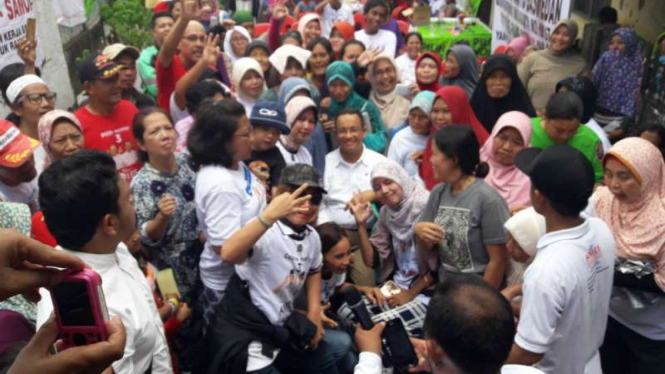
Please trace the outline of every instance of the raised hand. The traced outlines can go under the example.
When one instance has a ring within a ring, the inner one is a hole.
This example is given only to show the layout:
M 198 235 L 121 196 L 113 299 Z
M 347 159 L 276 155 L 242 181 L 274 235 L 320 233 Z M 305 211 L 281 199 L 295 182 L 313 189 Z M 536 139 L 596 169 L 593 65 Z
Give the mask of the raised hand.
M 365 67 L 369 65 L 374 59 L 377 56 L 384 50 L 376 48 L 374 49 L 370 49 L 363 52 L 358 58 L 357 62 L 360 67 Z
M 203 51 L 202 59 L 207 65 L 211 66 L 216 66 L 219 57 L 221 53 L 219 46 L 219 35 L 208 34 L 206 38 Z
M 300 197 L 305 190 L 310 186 L 306 183 L 291 193 L 285 192 L 273 198 L 273 199 L 262 214 L 265 219 L 272 223 L 293 213 L 305 213 L 309 210 L 307 207 L 303 207 L 303 203 L 311 199 L 311 195 Z
M 288 9 L 285 4 L 287 2 L 284 0 L 279 0 L 275 5 L 273 9 L 272 16 L 272 18 L 276 20 L 277 21 L 281 21 L 286 18 L 289 12 Z
M 202 10 L 198 0 L 182 0 L 182 11 L 180 17 L 182 19 L 185 21 L 197 21 L 201 19 L 202 15 Z
M 37 41 L 29 41 L 26 39 L 22 39 L 17 44 L 17 51 L 19 56 L 24 62 L 27 66 L 34 67 L 36 62 L 36 53 Z
M 348 206 L 357 222 L 360 225 L 366 223 L 369 218 L 373 216 L 373 211 L 370 204 L 368 203 L 355 200 L 352 199 L 348 204 Z

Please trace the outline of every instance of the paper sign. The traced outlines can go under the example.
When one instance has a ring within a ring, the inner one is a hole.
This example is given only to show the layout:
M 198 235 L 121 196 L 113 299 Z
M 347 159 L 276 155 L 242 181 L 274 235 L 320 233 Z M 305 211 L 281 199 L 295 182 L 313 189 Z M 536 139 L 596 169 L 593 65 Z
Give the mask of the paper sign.
M 430 6 L 419 6 L 414 9 L 411 19 L 412 25 L 417 26 L 426 26 L 430 24 L 431 10 Z

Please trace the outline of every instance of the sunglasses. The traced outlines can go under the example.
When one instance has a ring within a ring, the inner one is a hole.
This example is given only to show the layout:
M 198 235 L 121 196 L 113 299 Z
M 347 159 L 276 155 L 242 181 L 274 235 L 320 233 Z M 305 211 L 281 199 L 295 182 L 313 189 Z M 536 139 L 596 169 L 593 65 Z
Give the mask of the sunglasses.
M 301 195 L 301 197 L 309 195 L 311 196 L 310 200 L 309 200 L 311 204 L 315 205 L 319 205 L 322 201 L 323 197 L 323 191 L 317 188 L 308 188 L 308 189 L 304 191 Z M 299 186 L 293 186 L 293 187 L 290 192 L 294 192 Z

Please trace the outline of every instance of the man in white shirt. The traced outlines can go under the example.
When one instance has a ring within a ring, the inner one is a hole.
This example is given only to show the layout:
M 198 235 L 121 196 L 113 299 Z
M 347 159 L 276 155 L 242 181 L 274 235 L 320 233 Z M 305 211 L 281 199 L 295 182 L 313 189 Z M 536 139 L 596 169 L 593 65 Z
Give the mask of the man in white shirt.
M 16 126 L 9 122 L 4 120 L 0 120 L 0 201 L 19 203 L 23 203 L 29 206 L 32 213 L 38 211 L 36 178 L 37 174 L 33 153 L 40 145 L 39 141 L 26 136 L 20 132 Z
M 531 198 L 535 210 L 546 218 L 547 233 L 538 241 L 537 256 L 524 275 L 522 309 L 516 338 L 508 362 L 534 366 L 548 374 L 602 374 L 598 350 L 603 341 L 608 317 L 609 303 L 613 281 L 616 244 L 608 226 L 598 218 L 582 219 L 580 215 L 593 191 L 594 183 L 594 171 L 592 165 L 581 152 L 567 145 L 555 145 L 544 150 L 529 148 L 518 153 L 515 160 L 516 166 L 530 177 L 532 183 Z
M 353 249 L 354 263 L 350 268 L 349 276 L 358 284 L 365 286 L 374 286 L 374 270 L 364 265 L 359 250 L 359 243 L 358 228 L 355 218 L 346 205 L 354 198 L 359 199 L 364 194 L 360 192 L 372 191 L 370 175 L 372 168 L 378 163 L 387 161 L 386 157 L 365 147 L 363 143 L 366 132 L 362 115 L 357 109 L 347 108 L 340 112 L 335 121 L 335 132 L 339 145 L 338 149 L 329 153 L 326 157 L 326 168 L 324 176 L 324 187 L 327 192 L 322 203 L 318 220 L 319 224 L 332 221 L 345 228 Z
M 368 0 L 364 7 L 363 11 L 366 22 L 365 29 L 355 32 L 355 39 L 363 42 L 367 50 L 379 49 L 393 56 L 397 56 L 397 37 L 392 31 L 379 29 L 387 23 L 389 15 L 389 9 L 387 3 L 383 0 Z
M 323 23 L 322 30 L 322 36 L 329 39 L 334 23 L 339 22 L 346 22 L 352 25 L 355 25 L 354 13 L 349 5 L 343 4 L 341 0 L 324 0 L 319 3 L 315 9 L 317 13 L 321 14 Z
M 127 184 L 118 174 L 115 163 L 111 157 L 99 151 L 82 151 L 74 155 L 54 163 L 43 172 L 39 180 L 41 189 L 39 196 L 46 223 L 57 242 L 61 245 L 58 249 L 81 259 L 100 275 L 109 315 L 120 317 L 125 327 L 127 338 L 123 357 L 111 365 L 104 373 L 127 374 L 145 373 L 150 370 L 154 374 L 172 374 L 171 360 L 163 328 L 150 288 L 136 261 L 122 242 L 134 232 L 136 223 L 132 197 Z M 37 324 L 42 325 L 54 310 L 48 291 L 42 291 L 38 307 Z
M 463 274 L 447 278 L 436 290 L 430 302 L 425 324 L 427 340 L 411 339 L 419 362 L 418 367 L 411 368 L 410 372 L 426 372 L 438 374 L 543 374 L 540 370 L 520 365 L 502 365 L 508 356 L 515 331 L 515 325 L 512 310 L 506 299 L 495 289 L 475 275 Z M 383 327 L 381 323 L 369 331 L 363 331 L 359 326 L 356 331 L 356 342 L 360 351 L 359 362 L 353 374 L 381 374 L 381 334 Z

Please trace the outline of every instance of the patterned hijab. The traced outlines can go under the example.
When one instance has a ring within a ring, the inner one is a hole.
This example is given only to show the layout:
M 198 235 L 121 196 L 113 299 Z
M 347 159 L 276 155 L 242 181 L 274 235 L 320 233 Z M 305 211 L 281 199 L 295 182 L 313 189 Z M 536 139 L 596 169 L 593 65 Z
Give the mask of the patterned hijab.
M 503 53 L 497 55 L 493 55 L 488 59 L 483 68 L 483 72 L 479 83 L 470 100 L 470 103 L 477 117 L 483 125 L 488 131 L 492 131 L 498 119 L 505 113 L 512 111 L 517 111 L 522 112 L 531 117 L 536 117 L 536 113 L 527 92 L 521 82 L 518 75 L 516 66 L 512 59 Z M 498 99 L 493 98 L 488 94 L 487 81 L 491 74 L 498 70 L 502 70 L 510 77 L 511 81 L 509 92 L 505 97 Z
M 286 116 L 286 124 L 289 129 L 291 129 L 300 115 L 307 109 L 314 109 L 316 118 L 317 107 L 315 103 L 310 97 L 298 96 L 289 101 L 285 108 Z M 292 133 L 280 137 L 281 142 L 290 150 L 297 151 L 300 146 L 294 141 Z
M 61 120 L 65 120 L 72 124 L 83 134 L 83 130 L 80 122 L 74 114 L 64 110 L 55 109 L 43 115 L 38 124 L 38 133 L 39 139 L 43 146 L 43 147 L 47 154 L 46 165 L 51 164 L 53 155 L 50 144 L 53 131 L 53 127 L 55 123 Z
M 531 206 L 530 194 L 531 184 L 529 177 L 518 169 L 515 165 L 505 165 L 498 162 L 494 159 L 494 155 L 492 151 L 494 139 L 504 128 L 511 127 L 519 131 L 522 137 L 525 147 L 528 147 L 531 141 L 532 127 L 532 119 L 523 113 L 516 111 L 512 111 L 504 114 L 500 117 L 488 140 L 480 151 L 481 160 L 487 162 L 490 166 L 490 172 L 484 180 L 487 184 L 495 188 L 506 201 L 510 207 L 519 206 Z
M 655 278 L 660 288 L 665 290 L 665 267 L 662 262 L 665 255 L 665 190 L 665 163 L 659 150 L 652 143 L 637 137 L 630 137 L 615 144 L 605 157 L 604 162 L 610 157 L 615 158 L 631 171 L 635 178 L 641 185 L 640 196 L 637 201 L 629 203 L 622 202 L 611 193 L 608 187 L 599 187 L 594 196 L 597 215 L 609 225 L 615 237 L 617 246 L 617 256 L 626 259 L 637 259 L 654 261 L 658 263 Z
M 605 51 L 593 68 L 593 76 L 599 93 L 597 105 L 605 109 L 628 116 L 633 116 L 635 112 L 635 106 L 636 96 L 639 90 L 640 81 L 642 74 L 642 56 L 639 50 L 637 35 L 632 28 L 621 27 L 613 32 L 612 36 L 619 35 L 625 45 L 625 54 L 618 51 Z
M 444 78 L 441 83 L 444 87 L 450 85 L 461 87 L 466 93 L 468 97 L 472 97 L 478 83 L 480 74 L 476 55 L 473 49 L 467 45 L 459 44 L 451 47 L 447 54 L 453 54 L 457 59 L 459 66 L 460 72 L 458 76 L 454 78 Z
M 401 187 L 403 194 L 402 199 L 397 207 L 386 206 L 387 215 L 386 219 L 386 223 L 391 235 L 403 242 L 407 242 L 412 238 L 414 233 L 413 229 L 426 205 L 429 197 L 429 192 L 416 184 L 402 167 L 393 161 L 384 161 L 374 166 L 371 172 L 371 181 L 373 182 L 375 178 L 381 177 L 392 180 Z

